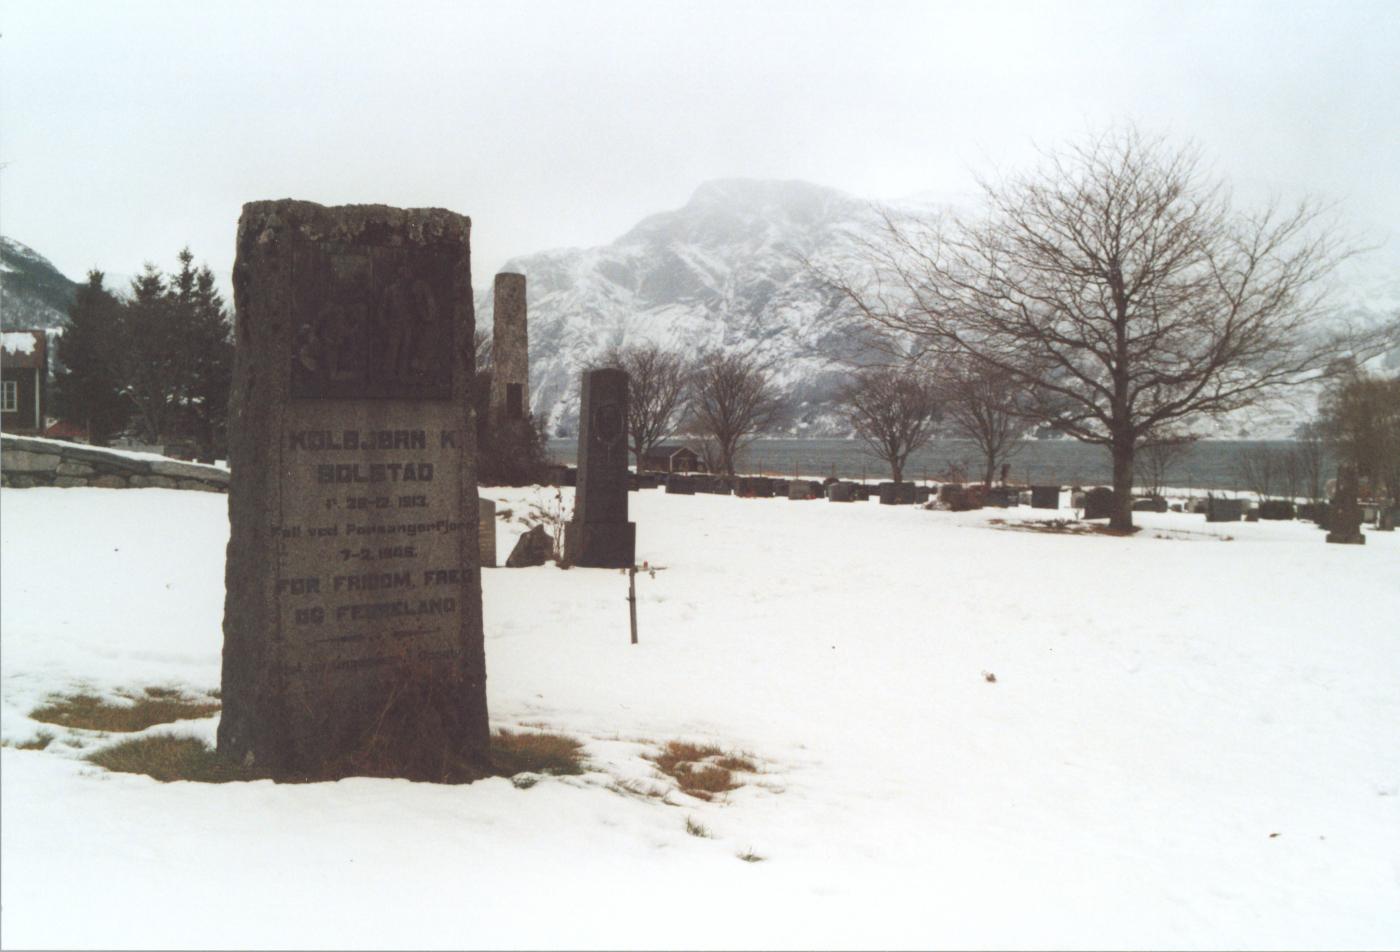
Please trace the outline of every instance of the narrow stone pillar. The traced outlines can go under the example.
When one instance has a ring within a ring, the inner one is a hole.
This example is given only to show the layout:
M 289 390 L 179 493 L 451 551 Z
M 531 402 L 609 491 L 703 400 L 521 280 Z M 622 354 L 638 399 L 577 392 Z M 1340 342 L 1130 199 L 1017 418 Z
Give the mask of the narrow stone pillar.
M 628 375 L 620 369 L 608 368 L 583 373 L 579 423 L 578 472 L 573 519 L 565 530 L 566 559 L 574 565 L 588 567 L 626 568 L 635 564 L 635 524 L 628 521 L 628 453 L 626 435 Z
M 468 218 L 442 210 L 355 206 L 333 208 L 289 200 L 245 204 L 239 224 L 235 267 L 236 347 L 230 418 L 230 539 L 227 552 L 220 753 L 287 779 L 371 775 L 436 781 L 472 779 L 490 767 L 480 590 L 475 442 L 468 410 L 473 333 Z
M 491 412 L 496 423 L 521 420 L 530 412 L 527 311 L 526 300 L 526 278 L 522 274 L 506 272 L 495 275 L 493 299 L 494 303 L 493 337 L 491 362 L 492 372 Z

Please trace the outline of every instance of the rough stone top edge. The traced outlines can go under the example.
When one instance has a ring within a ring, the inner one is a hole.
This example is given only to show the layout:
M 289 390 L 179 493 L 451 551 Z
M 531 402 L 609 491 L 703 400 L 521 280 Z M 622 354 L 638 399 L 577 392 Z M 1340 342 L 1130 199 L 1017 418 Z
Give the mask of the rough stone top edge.
M 328 206 L 309 201 L 288 199 L 250 201 L 243 205 L 239 223 L 240 237 L 252 228 L 258 231 L 289 229 L 299 231 L 309 239 L 353 240 L 372 230 L 386 229 L 391 233 L 418 242 L 464 242 L 469 240 L 471 224 L 469 216 L 441 208 L 401 208 L 379 204 L 358 204 Z
M 502 271 L 504 272 L 498 272 L 495 276 L 495 281 L 499 283 L 510 283 L 514 282 L 521 283 L 525 283 L 526 277 L 523 273 Z

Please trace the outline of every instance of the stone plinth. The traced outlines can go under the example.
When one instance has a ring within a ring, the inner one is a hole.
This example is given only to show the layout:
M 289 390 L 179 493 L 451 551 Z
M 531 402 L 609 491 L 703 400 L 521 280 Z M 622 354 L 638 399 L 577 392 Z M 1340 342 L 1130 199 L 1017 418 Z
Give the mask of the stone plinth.
M 1105 487 L 1096 487 L 1085 492 L 1083 519 L 1107 519 L 1113 517 L 1114 507 L 1114 495 L 1113 490 Z
M 1207 523 L 1220 522 L 1238 522 L 1242 519 L 1245 509 L 1245 500 L 1233 498 L 1211 496 L 1207 498 L 1206 519 Z
M 528 339 L 525 275 L 517 273 L 500 273 L 495 276 L 493 296 L 492 378 L 491 412 L 497 424 L 522 420 L 529 412 Z
M 1040 485 L 1031 487 L 1031 507 L 1038 509 L 1059 509 L 1061 486 Z
M 624 371 L 614 367 L 584 372 L 582 380 L 579 426 L 578 473 L 574 515 L 565 532 L 566 558 L 573 565 L 584 567 L 625 568 L 635 564 L 635 524 L 628 521 L 628 482 L 626 428 L 628 405 L 628 377 Z
M 220 753 L 284 778 L 374 775 L 438 781 L 468 779 L 490 768 L 482 629 L 474 434 L 469 415 L 474 321 L 469 256 L 470 219 L 446 211 L 363 206 L 332 208 L 290 200 L 247 204 L 240 219 L 234 273 L 237 338 L 230 418 L 230 539 L 227 550 Z

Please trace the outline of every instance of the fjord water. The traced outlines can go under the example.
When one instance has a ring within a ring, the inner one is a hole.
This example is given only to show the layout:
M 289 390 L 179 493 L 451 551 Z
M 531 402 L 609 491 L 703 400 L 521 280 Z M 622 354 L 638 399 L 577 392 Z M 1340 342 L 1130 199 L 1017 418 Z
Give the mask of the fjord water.
M 889 469 L 858 439 L 828 438 L 766 438 L 755 441 L 741 456 L 744 471 L 817 477 L 889 479 Z M 1010 460 L 1012 481 L 1024 483 L 1105 484 L 1111 481 L 1111 462 L 1106 448 L 1065 439 L 1025 441 Z M 1167 486 L 1205 490 L 1245 490 L 1239 474 L 1240 455 L 1255 447 L 1289 448 L 1291 441 L 1201 441 L 1189 447 L 1165 475 Z M 961 467 L 969 481 L 980 478 L 980 453 L 970 441 L 945 439 L 934 441 L 911 456 L 905 468 L 905 479 L 916 480 L 949 478 L 950 467 Z M 557 463 L 575 464 L 577 438 L 552 438 L 548 444 L 551 456 Z

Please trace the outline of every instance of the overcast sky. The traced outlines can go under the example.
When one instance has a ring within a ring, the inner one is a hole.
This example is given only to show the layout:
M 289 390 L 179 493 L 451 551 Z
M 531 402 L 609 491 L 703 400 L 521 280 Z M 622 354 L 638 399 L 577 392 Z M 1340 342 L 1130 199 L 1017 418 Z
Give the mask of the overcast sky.
M 168 267 L 184 243 L 221 273 L 231 268 L 239 206 L 248 200 L 293 197 L 321 202 L 443 206 L 473 217 L 473 282 L 482 288 L 508 257 L 554 247 L 608 243 L 646 214 L 683 205 L 699 182 L 722 177 L 797 178 L 872 198 L 963 195 L 977 172 L 1023 165 L 1037 144 L 1053 145 L 1120 118 L 1198 144 L 1242 195 L 1316 193 L 1336 200 L 1362 226 L 1388 233 L 1400 226 L 1400 4 L 1263 2 L 968 3 L 700 2 L 318 3 L 88 2 L 5 0 L 0 24 L 0 231 L 37 249 L 74 279 L 91 267 L 131 274 L 147 259 Z

